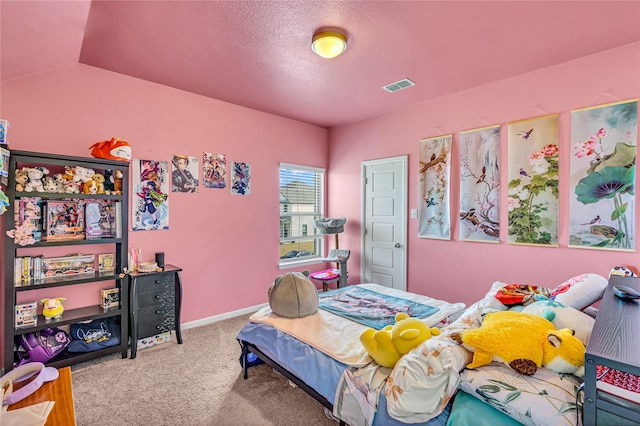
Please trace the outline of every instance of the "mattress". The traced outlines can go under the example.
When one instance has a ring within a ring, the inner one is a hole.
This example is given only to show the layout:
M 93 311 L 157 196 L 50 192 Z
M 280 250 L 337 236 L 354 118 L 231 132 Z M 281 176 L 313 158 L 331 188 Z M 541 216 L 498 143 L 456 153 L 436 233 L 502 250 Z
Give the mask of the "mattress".
M 237 340 L 252 343 L 272 359 L 276 361 L 284 368 L 302 380 L 333 404 L 338 382 L 347 366 L 324 353 L 297 339 L 265 323 L 248 322 L 240 331 L 237 336 Z M 386 409 L 386 398 L 383 391 L 380 396 L 378 411 L 374 419 L 373 426 L 400 425 L 406 424 L 391 418 Z M 443 413 L 428 422 L 420 423 L 412 423 L 416 425 L 445 426 L 449 415 L 450 404 Z

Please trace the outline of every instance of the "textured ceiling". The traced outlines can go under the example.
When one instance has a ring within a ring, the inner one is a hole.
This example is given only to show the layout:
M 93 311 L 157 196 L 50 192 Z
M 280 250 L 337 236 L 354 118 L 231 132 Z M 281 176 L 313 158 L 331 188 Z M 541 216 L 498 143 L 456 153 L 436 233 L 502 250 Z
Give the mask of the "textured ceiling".
M 0 4 L 2 58 L 0 73 L 3 81 L 78 62 L 328 128 L 373 117 L 442 96 L 640 40 L 640 1 L 269 1 L 15 1 L 3 0 Z M 329 60 L 314 55 L 310 49 L 310 38 L 318 29 L 343 28 L 348 38 L 348 49 L 342 56 Z M 394 93 L 388 93 L 380 87 L 404 78 L 412 79 L 416 86 Z

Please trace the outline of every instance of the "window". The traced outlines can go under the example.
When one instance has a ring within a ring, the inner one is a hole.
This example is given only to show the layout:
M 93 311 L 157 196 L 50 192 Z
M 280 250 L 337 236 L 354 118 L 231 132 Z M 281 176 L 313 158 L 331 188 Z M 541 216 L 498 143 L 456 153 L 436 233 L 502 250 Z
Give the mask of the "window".
M 281 163 L 279 172 L 280 184 L 280 210 L 280 243 L 279 252 L 281 265 L 314 258 L 320 257 L 323 249 L 323 236 L 316 233 L 314 225 L 315 220 L 323 217 L 324 181 L 324 169 Z

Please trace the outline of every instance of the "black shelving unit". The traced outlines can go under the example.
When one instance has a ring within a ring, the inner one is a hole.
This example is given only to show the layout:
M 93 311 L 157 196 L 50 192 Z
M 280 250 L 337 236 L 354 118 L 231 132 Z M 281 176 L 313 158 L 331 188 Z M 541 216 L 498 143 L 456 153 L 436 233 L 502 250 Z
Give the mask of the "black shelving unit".
M 14 342 L 16 336 L 50 327 L 58 327 L 96 319 L 114 317 L 120 323 L 121 341 L 119 345 L 88 353 L 75 353 L 63 352 L 46 364 L 61 367 L 120 352 L 123 358 L 128 357 L 129 289 L 129 279 L 125 276 L 121 279 L 119 273 L 127 266 L 128 240 L 128 213 L 129 163 L 119 161 L 12 150 L 10 155 L 8 183 L 4 191 L 11 202 L 5 214 L 0 217 L 3 223 L 0 227 L 3 237 L 4 273 L 1 278 L 4 292 L 4 316 L 3 373 L 12 370 L 14 362 Z M 121 233 L 115 238 L 82 239 L 61 241 L 40 241 L 27 246 L 17 245 L 4 231 L 15 228 L 15 215 L 16 201 L 24 197 L 36 197 L 46 201 L 103 199 L 121 203 L 119 222 Z M 31 280 L 18 283 L 14 282 L 14 259 L 21 256 L 21 249 L 35 247 L 42 248 L 42 253 L 46 258 L 48 248 L 59 246 L 73 246 L 75 250 L 80 250 L 82 246 L 91 246 L 97 244 L 106 244 L 113 247 L 112 251 L 115 255 L 115 273 L 102 273 L 96 272 L 92 275 L 73 276 L 42 280 Z M 105 282 L 105 287 L 118 287 L 120 291 L 120 307 L 105 309 L 98 305 L 65 310 L 60 319 L 46 321 L 43 315 L 38 315 L 37 325 L 27 327 L 15 328 L 15 306 L 19 293 L 45 288 L 60 287 L 61 296 L 68 293 L 70 297 L 73 293 L 72 287 L 97 282 Z M 105 170 L 122 171 L 122 194 L 76 194 L 16 191 L 15 171 L 23 167 L 39 167 L 39 165 L 56 171 L 67 166 L 80 166 L 92 169 L 104 175 Z

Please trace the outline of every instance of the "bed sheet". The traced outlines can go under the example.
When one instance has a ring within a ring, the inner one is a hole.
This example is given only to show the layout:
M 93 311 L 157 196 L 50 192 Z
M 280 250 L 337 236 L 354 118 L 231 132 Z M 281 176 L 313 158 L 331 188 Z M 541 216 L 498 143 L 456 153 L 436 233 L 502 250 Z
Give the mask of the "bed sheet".
M 255 345 L 267 355 L 307 384 L 333 404 L 335 400 L 337 385 L 344 371 L 348 366 L 303 342 L 265 323 L 248 322 L 240 331 L 237 336 L 238 341 L 246 341 Z M 378 411 L 374 418 L 373 426 L 407 425 L 392 418 L 387 411 L 387 402 L 383 391 L 380 396 Z M 449 415 L 450 404 L 444 412 L 427 422 L 417 423 L 411 423 L 418 426 L 445 426 Z

